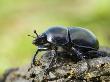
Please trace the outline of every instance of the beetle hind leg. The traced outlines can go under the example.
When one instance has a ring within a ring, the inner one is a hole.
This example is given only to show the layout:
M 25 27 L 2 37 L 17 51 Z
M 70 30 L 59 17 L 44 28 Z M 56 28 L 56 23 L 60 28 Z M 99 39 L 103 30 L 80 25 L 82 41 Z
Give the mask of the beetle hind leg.
M 87 53 L 90 59 L 91 58 L 103 57 L 107 56 L 106 53 L 107 52 L 99 51 L 88 51 Z

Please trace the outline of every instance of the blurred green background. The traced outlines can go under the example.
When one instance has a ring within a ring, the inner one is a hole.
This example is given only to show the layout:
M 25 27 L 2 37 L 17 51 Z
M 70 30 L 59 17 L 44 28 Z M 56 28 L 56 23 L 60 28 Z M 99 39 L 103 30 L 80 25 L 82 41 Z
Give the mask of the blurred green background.
M 33 38 L 27 36 L 28 34 L 32 34 L 33 36 L 33 30 L 36 29 L 39 34 L 45 31 L 48 27 L 53 26 L 59 25 L 64 26 L 78 26 L 87 28 L 94 32 L 94 33 L 97 37 L 99 40 L 101 46 L 103 46 L 110 47 L 109 43 L 110 37 L 110 0 L 0 0 L 0 73 L 1 75 L 4 71 L 5 70 L 9 68 L 14 67 L 22 66 L 31 62 L 31 59 L 33 55 L 36 50 L 36 48 L 35 46 L 31 44 L 33 39 Z

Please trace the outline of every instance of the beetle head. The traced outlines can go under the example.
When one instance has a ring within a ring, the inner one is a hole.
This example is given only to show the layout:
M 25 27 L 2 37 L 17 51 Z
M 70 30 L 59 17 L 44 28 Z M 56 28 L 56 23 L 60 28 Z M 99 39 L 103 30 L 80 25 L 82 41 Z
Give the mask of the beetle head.
M 36 35 L 37 36 L 33 38 L 35 38 L 32 43 L 32 44 L 36 45 L 36 46 L 45 44 L 46 42 L 46 36 L 44 34 L 40 35 L 38 35 L 38 34 L 35 29 L 34 32 Z

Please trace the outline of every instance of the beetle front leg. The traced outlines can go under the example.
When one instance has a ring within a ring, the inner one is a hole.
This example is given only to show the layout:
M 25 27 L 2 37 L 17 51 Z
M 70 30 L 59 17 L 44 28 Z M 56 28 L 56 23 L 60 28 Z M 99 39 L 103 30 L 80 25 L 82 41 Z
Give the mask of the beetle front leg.
M 35 61 L 36 63 L 36 57 L 39 51 L 39 48 L 34 55 L 34 58 L 33 56 L 31 66 L 28 70 L 29 72 L 32 67 L 33 69 L 33 66 L 37 66 L 36 65 Z
M 31 68 L 33 65 L 36 66 L 36 57 L 38 53 L 40 50 L 38 49 L 34 55 L 33 60 L 32 58 Z
M 34 55 L 33 59 L 32 60 L 31 67 L 36 66 L 36 60 L 37 58 L 36 59 L 38 52 L 43 51 L 45 51 L 49 49 L 43 46 L 38 46 L 38 49 Z

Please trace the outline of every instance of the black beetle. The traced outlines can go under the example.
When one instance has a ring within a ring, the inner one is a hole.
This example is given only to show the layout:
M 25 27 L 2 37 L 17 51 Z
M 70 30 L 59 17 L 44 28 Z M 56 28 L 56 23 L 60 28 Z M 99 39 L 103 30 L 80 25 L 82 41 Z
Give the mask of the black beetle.
M 95 35 L 90 31 L 84 28 L 78 27 L 70 27 L 66 28 L 59 26 L 55 26 L 53 27 L 52 27 L 43 33 L 44 34 L 38 35 L 35 30 L 34 33 L 38 36 L 33 40 L 33 44 L 39 47 L 38 48 L 38 49 L 35 54 L 33 60 L 32 65 L 35 65 L 36 56 L 40 50 L 41 51 L 51 50 L 53 54 L 52 54 L 53 56 L 52 61 L 57 54 L 57 52 L 64 53 L 64 52 L 72 56 L 74 56 L 74 59 L 78 61 L 83 59 L 97 57 L 99 56 L 98 51 L 99 47 L 99 43 Z M 49 66 L 50 67 L 52 62 L 51 61 Z M 92 53 L 92 54 L 91 56 L 90 53 Z M 93 55 L 93 53 L 94 53 L 96 54 Z

